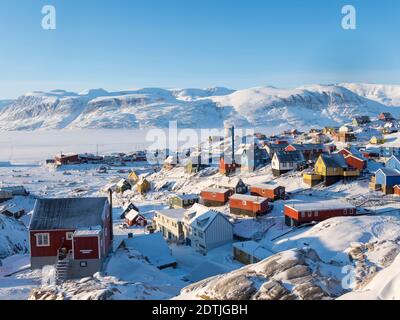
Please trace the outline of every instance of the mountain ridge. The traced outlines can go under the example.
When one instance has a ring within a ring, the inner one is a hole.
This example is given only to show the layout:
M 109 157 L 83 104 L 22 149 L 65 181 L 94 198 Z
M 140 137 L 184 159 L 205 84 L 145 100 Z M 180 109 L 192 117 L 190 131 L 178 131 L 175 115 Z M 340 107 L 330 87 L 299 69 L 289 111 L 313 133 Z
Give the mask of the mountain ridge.
M 394 116 L 400 116 L 400 85 L 383 85 L 344 83 L 328 85 L 307 85 L 292 89 L 287 89 L 265 86 L 236 90 L 220 87 L 201 89 L 192 88 L 180 89 L 145 88 L 111 92 L 103 89 L 92 89 L 77 93 L 58 89 L 47 92 L 36 91 L 25 94 L 12 101 L 0 103 L 0 128 L 7 131 L 69 129 L 133 129 L 162 128 L 168 127 L 169 121 L 178 121 L 178 126 L 186 128 L 220 128 L 228 124 L 245 127 L 301 128 L 315 126 L 336 126 L 348 122 L 355 116 L 366 115 L 377 117 L 380 112 L 392 112 Z

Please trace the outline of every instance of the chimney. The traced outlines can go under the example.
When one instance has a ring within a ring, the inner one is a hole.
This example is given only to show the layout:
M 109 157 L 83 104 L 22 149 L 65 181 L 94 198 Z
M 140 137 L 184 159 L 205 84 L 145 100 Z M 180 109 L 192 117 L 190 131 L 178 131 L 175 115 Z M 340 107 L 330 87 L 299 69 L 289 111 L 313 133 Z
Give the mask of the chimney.
M 210 135 L 209 140 L 209 156 L 208 163 L 211 167 L 212 163 L 212 138 Z
M 108 189 L 109 195 L 109 203 L 110 219 L 110 223 L 111 225 L 110 230 L 110 234 L 111 242 L 114 238 L 113 227 L 113 192 L 111 188 Z
M 232 156 L 232 164 L 235 164 L 235 147 L 234 149 L 235 143 L 235 130 L 233 125 L 231 128 L 231 137 L 232 141 L 231 139 Z

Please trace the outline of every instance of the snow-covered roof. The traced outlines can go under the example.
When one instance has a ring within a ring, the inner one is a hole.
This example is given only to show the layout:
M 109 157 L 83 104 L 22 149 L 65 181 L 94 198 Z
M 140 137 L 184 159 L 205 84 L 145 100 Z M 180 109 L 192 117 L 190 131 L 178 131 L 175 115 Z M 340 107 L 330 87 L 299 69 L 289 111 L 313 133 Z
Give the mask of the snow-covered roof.
M 182 200 L 188 200 L 197 199 L 198 197 L 198 195 L 194 194 L 178 194 L 180 195 L 176 195 L 172 197 L 172 198 L 176 197 Z
M 180 208 L 176 209 L 174 209 L 158 210 L 155 212 L 158 214 L 163 215 L 172 219 L 179 221 L 183 221 L 184 216 L 186 212 L 186 209 Z
M 336 209 L 338 210 L 341 209 L 355 209 L 354 205 L 336 200 L 320 200 L 322 201 L 314 202 L 296 202 L 284 205 L 297 211 L 320 211 Z
M 155 266 L 160 268 L 166 266 L 176 263 L 176 260 L 172 256 L 169 248 L 166 242 L 161 233 L 155 233 L 151 234 L 139 236 L 129 239 L 125 239 L 124 242 L 125 246 L 129 249 L 132 249 L 140 253 L 147 258 L 149 262 Z
M 84 237 L 97 236 L 101 234 L 102 232 L 102 230 L 100 226 L 96 226 L 98 227 L 89 228 L 85 229 L 85 228 L 80 229 L 75 231 L 73 235 L 75 237 Z
M 274 254 L 268 250 L 255 241 L 245 241 L 247 242 L 242 242 L 234 243 L 233 246 L 235 248 L 250 255 L 251 256 L 255 257 L 260 260 L 263 260 L 272 255 Z
M 260 197 L 255 196 L 238 194 L 235 194 L 229 198 L 235 200 L 247 201 L 259 204 L 264 203 L 265 201 L 269 201 L 266 198 Z
M 322 158 L 327 167 L 338 168 L 347 168 L 348 166 L 346 162 L 344 157 L 340 154 L 339 153 L 335 153 L 330 155 L 324 154 L 321 155 Z
M 230 191 L 229 189 L 221 188 L 207 188 L 203 189 L 203 192 L 218 193 L 225 193 Z
M 400 172 L 394 169 L 388 168 L 383 167 L 385 168 L 381 168 L 375 173 L 377 174 L 380 170 L 384 175 L 389 176 L 400 176 Z
M 81 228 L 85 228 L 103 225 L 103 212 L 106 205 L 108 205 L 108 198 L 66 198 L 64 199 L 38 199 L 35 205 L 30 225 L 29 230 L 50 230 L 71 229 L 75 230 Z
M 251 187 L 263 189 L 269 189 L 273 190 L 279 187 L 280 186 L 276 184 L 266 183 L 260 183 L 252 185 L 251 186 Z
M 277 151 L 279 152 L 275 153 L 275 157 L 282 163 L 289 162 L 296 162 L 294 163 L 300 162 L 304 162 L 305 160 L 303 154 L 301 153 L 302 152 L 297 150 L 295 151 L 287 152 L 281 151 Z
M 0 208 L 0 212 L 8 211 L 9 212 L 13 214 L 14 214 L 24 211 L 24 208 L 21 207 L 16 205 L 10 205 Z
M 217 187 L 218 186 L 226 188 L 235 188 L 238 184 L 244 182 L 238 177 L 222 177 L 220 181 L 217 183 Z
M 134 220 L 140 213 L 138 211 L 134 210 L 130 210 L 125 216 L 126 219 L 130 220 Z

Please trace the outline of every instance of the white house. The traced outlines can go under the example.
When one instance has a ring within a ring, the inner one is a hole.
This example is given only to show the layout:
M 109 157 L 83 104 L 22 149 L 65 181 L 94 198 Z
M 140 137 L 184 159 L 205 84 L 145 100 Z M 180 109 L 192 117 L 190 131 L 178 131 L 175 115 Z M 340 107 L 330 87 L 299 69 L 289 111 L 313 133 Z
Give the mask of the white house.
M 223 214 L 215 210 L 211 210 L 203 205 L 195 204 L 192 208 L 187 210 L 184 220 L 185 226 L 186 243 L 203 254 L 207 254 L 208 251 L 233 241 L 233 225 Z
M 182 243 L 184 240 L 184 223 L 183 221 L 185 216 L 186 210 L 182 208 L 178 209 L 156 210 L 153 222 L 154 221 L 156 228 L 156 230 L 161 232 L 164 238 L 172 242 Z
M 283 174 L 295 170 L 297 170 L 306 164 L 305 159 L 303 155 L 300 151 L 293 151 L 289 152 L 278 152 L 274 154 L 271 165 L 273 174 L 276 178 Z

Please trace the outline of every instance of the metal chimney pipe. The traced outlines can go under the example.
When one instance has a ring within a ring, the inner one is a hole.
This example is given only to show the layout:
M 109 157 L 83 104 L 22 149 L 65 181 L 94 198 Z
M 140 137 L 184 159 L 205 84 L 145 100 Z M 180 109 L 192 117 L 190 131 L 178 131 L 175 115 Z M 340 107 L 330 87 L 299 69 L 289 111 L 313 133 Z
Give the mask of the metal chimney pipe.
M 235 143 L 235 130 L 233 125 L 231 128 L 231 140 L 232 156 L 232 164 L 235 164 L 235 151 L 234 147 Z
M 111 188 L 108 189 L 109 195 L 109 202 L 110 220 L 110 225 L 111 223 L 110 230 L 110 239 L 112 240 L 114 239 L 113 224 L 113 192 Z

